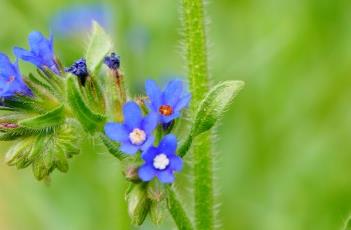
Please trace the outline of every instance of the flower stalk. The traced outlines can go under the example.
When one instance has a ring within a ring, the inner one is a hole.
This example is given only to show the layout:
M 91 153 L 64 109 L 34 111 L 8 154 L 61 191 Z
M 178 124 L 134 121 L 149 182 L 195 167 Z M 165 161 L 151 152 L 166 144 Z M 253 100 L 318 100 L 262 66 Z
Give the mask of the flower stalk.
M 191 118 L 195 116 L 197 106 L 198 106 L 208 90 L 209 85 L 207 53 L 207 47 L 205 23 L 204 8 L 204 4 L 203 0 L 182 0 L 183 12 L 183 23 L 185 38 L 185 46 L 188 69 L 188 79 L 190 86 L 190 90 L 193 96 L 193 99 L 191 103 Z M 195 140 L 192 147 L 194 171 L 194 190 L 195 212 L 195 221 L 196 229 L 206 229 L 210 230 L 214 228 L 213 193 L 213 171 L 212 152 L 211 150 L 212 146 L 211 142 L 212 140 L 210 132 L 206 132 Z

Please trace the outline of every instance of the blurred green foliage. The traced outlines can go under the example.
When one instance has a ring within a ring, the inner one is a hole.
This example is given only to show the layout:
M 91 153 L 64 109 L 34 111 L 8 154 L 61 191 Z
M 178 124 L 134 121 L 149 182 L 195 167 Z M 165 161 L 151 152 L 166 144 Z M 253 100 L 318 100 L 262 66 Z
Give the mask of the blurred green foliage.
M 238 79 L 246 81 L 246 88 L 238 97 L 219 128 L 216 160 L 217 186 L 220 193 L 218 200 L 222 205 L 218 210 L 223 223 L 220 229 L 267 230 L 277 230 L 316 229 L 320 230 L 341 229 L 351 210 L 351 144 L 351 109 L 349 105 L 351 78 L 351 2 L 347 0 L 235 0 L 210 1 L 208 7 L 211 75 L 213 82 L 230 79 Z M 81 154 L 75 158 L 67 175 L 55 174 L 49 187 L 36 181 L 28 170 L 19 171 L 0 163 L 0 229 L 20 230 L 25 229 L 75 230 L 102 229 L 130 229 L 124 198 L 125 184 L 121 175 L 118 162 L 106 153 L 101 146 L 93 147 L 95 140 L 87 140 Z M 133 82 L 132 93 L 143 89 L 143 80 L 149 77 L 164 79 L 173 75 L 186 75 L 180 41 L 181 37 L 178 1 L 150 0 L 111 0 L 106 2 L 113 13 L 115 27 L 111 28 L 117 49 L 122 58 L 122 65 L 129 83 Z M 2 18 L 0 37 L 0 50 L 9 53 L 14 45 L 27 47 L 26 36 L 35 29 L 48 34 L 51 17 L 58 10 L 71 4 L 93 2 L 89 1 L 0 0 L 0 14 Z M 56 40 L 56 50 L 66 66 L 82 55 L 86 38 L 74 41 Z M 32 67 L 21 62 L 23 73 L 27 73 Z M 172 224 L 169 220 L 159 229 L 169 229 Z M 151 224 L 139 229 L 156 229 Z M 1 145 L 2 153 L 7 148 Z

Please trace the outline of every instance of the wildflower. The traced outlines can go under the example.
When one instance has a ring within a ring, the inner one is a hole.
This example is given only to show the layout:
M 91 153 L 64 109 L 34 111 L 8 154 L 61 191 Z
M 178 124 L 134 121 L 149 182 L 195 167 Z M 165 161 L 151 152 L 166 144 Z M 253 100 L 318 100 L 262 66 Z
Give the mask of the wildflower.
M 81 84 L 84 86 L 87 78 L 89 75 L 89 73 L 87 67 L 86 60 L 83 58 L 82 58 L 78 60 L 70 67 L 69 68 L 65 68 L 65 72 L 67 72 L 71 73 L 75 75 L 79 78 Z
M 35 31 L 30 34 L 28 39 L 29 43 L 31 49 L 32 50 L 28 51 L 22 48 L 16 47 L 14 49 L 14 54 L 19 58 L 23 60 L 31 63 L 35 65 L 40 69 L 48 68 L 54 72 L 54 73 L 59 74 L 59 71 L 55 59 L 53 45 L 53 38 L 52 34 L 48 40 L 39 32 Z
M 173 134 L 169 134 L 164 136 L 160 143 L 157 147 L 151 147 L 146 151 L 142 155 L 142 157 L 145 162 L 139 169 L 138 173 L 141 180 L 146 181 L 151 181 L 156 176 L 162 183 L 172 183 L 174 180 L 174 172 L 181 170 L 183 165 L 182 159 L 176 155 L 177 142 L 176 138 Z
M 13 96 L 16 94 L 21 94 L 30 96 L 32 93 L 31 91 L 24 82 L 21 75 L 18 65 L 18 61 L 16 59 L 16 62 L 12 64 L 8 57 L 4 54 L 0 52 L 0 97 L 8 97 Z
M 152 145 L 154 141 L 154 137 L 152 134 L 157 125 L 157 115 L 152 113 L 144 117 L 142 116 L 142 112 L 138 105 L 134 102 L 128 102 L 123 106 L 124 123 L 107 123 L 105 126 L 105 132 L 108 137 L 115 141 L 119 142 L 121 145 L 120 150 L 128 154 L 135 154 L 139 150 L 146 150 Z
M 120 57 L 114 53 L 111 53 L 111 55 L 104 58 L 104 62 L 110 69 L 115 70 L 119 69 L 120 65 Z
M 191 94 L 187 92 L 183 89 L 183 82 L 180 80 L 175 80 L 169 81 L 167 85 L 163 91 L 158 87 L 155 81 L 151 80 L 147 80 L 145 85 L 146 93 L 150 100 L 147 104 L 149 110 L 156 112 L 159 116 L 160 121 L 165 124 L 170 122 L 175 119 L 179 117 L 182 109 L 188 106 L 191 98 Z
M 103 27 L 107 29 L 113 28 L 113 18 L 114 14 L 112 14 L 111 9 L 109 5 L 99 4 L 89 4 L 85 3 L 83 4 L 79 4 L 71 5 L 67 8 L 61 9 L 55 14 L 52 20 L 51 27 L 55 35 L 60 37 L 67 38 L 79 38 L 89 32 L 91 28 L 93 20 L 97 22 Z

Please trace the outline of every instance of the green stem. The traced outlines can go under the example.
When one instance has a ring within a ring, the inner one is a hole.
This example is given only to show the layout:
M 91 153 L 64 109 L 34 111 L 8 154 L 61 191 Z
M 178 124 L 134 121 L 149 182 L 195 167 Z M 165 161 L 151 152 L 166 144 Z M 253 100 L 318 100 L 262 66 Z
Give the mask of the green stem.
M 190 220 L 181 204 L 177 198 L 177 197 L 174 191 L 171 187 L 168 187 L 167 206 L 167 207 L 177 226 L 179 230 L 192 230 L 194 229 Z
M 191 111 L 193 116 L 195 115 L 196 109 L 208 90 L 209 83 L 208 76 L 207 56 L 206 37 L 205 21 L 203 0 L 182 0 L 183 8 L 183 22 L 185 38 L 186 57 L 188 64 L 188 78 L 192 95 Z M 212 156 L 211 147 L 211 133 L 208 132 L 199 136 L 193 144 L 192 151 L 193 149 L 194 175 L 194 187 L 195 213 L 196 229 L 202 230 L 205 229 L 210 230 L 214 228 L 213 195 Z

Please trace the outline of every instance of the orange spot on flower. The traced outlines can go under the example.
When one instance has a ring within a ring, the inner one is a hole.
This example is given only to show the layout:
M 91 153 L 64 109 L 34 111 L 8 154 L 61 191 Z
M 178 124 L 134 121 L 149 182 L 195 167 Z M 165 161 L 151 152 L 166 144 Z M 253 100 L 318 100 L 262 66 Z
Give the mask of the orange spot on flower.
M 166 116 L 170 116 L 173 112 L 173 110 L 171 106 L 169 105 L 162 105 L 161 107 L 160 105 L 159 111 L 162 115 Z

